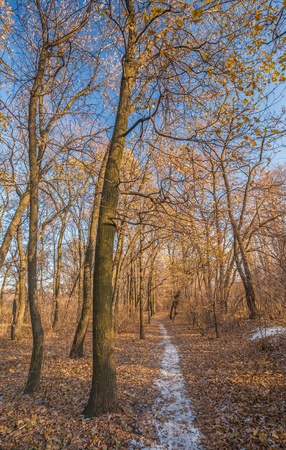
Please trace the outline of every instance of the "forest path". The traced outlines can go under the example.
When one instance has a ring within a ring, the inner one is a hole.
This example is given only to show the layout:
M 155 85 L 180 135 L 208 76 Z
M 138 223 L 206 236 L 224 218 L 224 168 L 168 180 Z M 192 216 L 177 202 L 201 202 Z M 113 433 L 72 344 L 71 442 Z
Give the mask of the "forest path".
M 155 425 L 158 438 L 158 442 L 148 447 L 141 446 L 140 448 L 146 450 L 160 449 L 165 450 L 173 449 L 198 450 L 203 448 L 200 444 L 200 434 L 193 424 L 194 420 L 192 405 L 186 390 L 185 381 L 180 368 L 179 362 L 180 358 L 177 346 L 173 344 L 164 325 L 160 322 L 156 320 L 162 335 L 162 340 L 161 345 L 163 349 L 160 372 L 158 377 L 154 381 L 155 385 L 158 390 L 158 396 L 152 408 L 152 425 Z M 139 446 L 131 446 L 130 450 Z
M 10 341 L 9 328 L 5 323 L 6 333 L 0 340 L 0 450 L 26 450 L 33 447 L 39 450 L 66 448 L 70 450 L 102 448 L 124 450 L 177 450 L 181 449 L 234 450 L 286 449 L 286 391 L 286 335 L 282 333 L 261 339 L 252 339 L 254 333 L 274 327 L 286 327 L 286 319 L 263 321 L 251 321 L 247 319 L 228 319 L 220 324 L 220 337 L 216 340 L 214 328 L 207 329 L 204 335 L 192 327 L 188 318 L 180 311 L 175 321 L 171 323 L 166 312 L 157 314 L 145 328 L 146 339 L 140 339 L 137 321 L 130 322 L 116 336 L 118 392 L 122 412 L 85 420 L 80 416 L 89 395 L 92 372 L 91 332 L 87 336 L 84 358 L 75 360 L 67 358 L 74 333 L 68 333 L 70 322 L 66 322 L 60 331 L 46 336 L 42 381 L 39 391 L 33 396 L 22 395 L 22 391 L 30 360 L 31 344 L 31 334 L 19 341 Z M 202 434 L 195 429 L 194 422 Z

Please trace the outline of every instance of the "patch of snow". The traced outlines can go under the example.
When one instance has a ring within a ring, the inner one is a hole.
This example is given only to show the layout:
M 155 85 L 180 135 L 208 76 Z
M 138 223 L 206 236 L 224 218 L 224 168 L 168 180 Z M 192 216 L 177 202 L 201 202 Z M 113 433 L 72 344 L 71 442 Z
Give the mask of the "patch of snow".
M 155 444 L 150 447 L 145 447 L 138 443 L 132 442 L 129 450 L 137 449 L 146 450 L 154 450 L 158 449 L 165 450 L 202 450 L 203 447 L 199 444 L 201 435 L 197 429 L 192 425 L 194 420 L 191 403 L 187 396 L 184 379 L 179 366 L 179 354 L 176 346 L 172 344 L 165 328 L 162 324 L 159 324 L 163 337 L 164 353 L 161 366 L 161 372 L 155 383 L 159 391 L 159 395 L 152 409 L 154 417 L 152 424 L 156 426 L 159 443 Z
M 276 327 L 262 328 L 257 331 L 251 335 L 250 340 L 254 340 L 267 337 L 270 336 L 280 334 L 282 334 L 286 332 L 286 328 L 279 326 Z

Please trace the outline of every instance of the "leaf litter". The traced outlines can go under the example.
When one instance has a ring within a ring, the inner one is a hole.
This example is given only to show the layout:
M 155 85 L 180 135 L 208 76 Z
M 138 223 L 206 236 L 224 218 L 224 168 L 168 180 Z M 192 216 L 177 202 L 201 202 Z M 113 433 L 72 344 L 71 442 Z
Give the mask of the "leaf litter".
M 160 315 L 155 319 L 162 324 L 161 329 L 156 321 L 146 326 L 146 340 L 140 340 L 135 322 L 124 327 L 116 338 L 119 400 L 123 411 L 119 414 L 109 414 L 86 421 L 80 415 L 88 399 L 91 375 L 91 335 L 88 336 L 85 359 L 71 360 L 67 358 L 73 336 L 65 331 L 51 334 L 46 338 L 45 355 L 41 388 L 38 393 L 28 397 L 22 394 L 29 366 L 31 339 L 25 338 L 19 342 L 12 342 L 7 338 L 0 339 L 1 370 L 0 375 L 0 450 L 27 450 L 68 448 L 72 450 L 86 449 L 119 450 L 134 448 L 159 449 L 180 449 L 181 436 L 186 432 L 185 427 L 191 431 L 190 445 L 202 445 L 205 450 L 265 450 L 286 448 L 286 335 L 280 332 L 273 341 L 272 336 L 250 341 L 249 336 L 260 326 L 256 322 L 245 320 L 233 320 L 220 325 L 220 338 L 215 339 L 211 331 L 203 336 L 191 327 L 185 317 L 177 316 L 175 323 L 170 322 L 165 315 Z M 180 416 L 188 415 L 173 430 L 173 405 L 181 404 L 182 397 L 186 404 Z M 201 440 L 201 444 L 191 441 L 196 437 Z M 285 323 L 281 322 L 273 325 L 285 327 Z M 172 442 L 168 434 L 171 429 L 173 434 Z M 269 323 L 264 328 L 271 328 L 273 324 Z M 162 331 L 165 337 L 162 344 Z
M 194 419 L 191 404 L 186 392 L 185 383 L 179 365 L 179 354 L 176 346 L 172 344 L 165 327 L 160 322 L 159 326 L 163 339 L 164 352 L 161 364 L 161 371 L 158 377 L 155 381 L 155 385 L 158 390 L 158 396 L 152 409 L 153 413 L 153 425 L 155 425 L 159 443 L 154 443 L 149 447 L 141 446 L 137 443 L 133 441 L 130 446 L 130 450 L 135 448 L 148 449 L 170 449 L 197 450 L 203 447 L 199 446 L 200 434 L 193 424 Z
M 214 329 L 210 329 L 204 336 L 192 328 L 185 319 L 179 317 L 175 324 L 167 324 L 167 329 L 172 340 L 178 347 L 181 357 L 181 367 L 196 413 L 196 419 L 195 424 L 203 435 L 201 442 L 205 450 L 257 450 L 286 449 L 286 335 L 282 333 L 275 336 L 267 336 L 263 339 L 252 340 L 248 337 L 258 329 L 273 327 L 273 321 L 265 321 L 262 328 L 260 321 L 251 321 L 247 319 L 233 319 L 219 325 L 220 337 L 216 340 Z M 279 320 L 274 326 L 285 327 L 285 321 Z

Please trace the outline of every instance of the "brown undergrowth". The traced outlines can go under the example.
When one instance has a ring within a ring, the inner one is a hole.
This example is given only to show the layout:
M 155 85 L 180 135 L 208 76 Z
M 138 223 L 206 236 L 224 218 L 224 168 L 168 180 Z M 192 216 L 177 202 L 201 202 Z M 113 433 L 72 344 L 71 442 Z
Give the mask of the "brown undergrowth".
M 250 340 L 251 333 L 261 327 L 284 324 L 275 322 L 263 323 L 247 320 L 233 320 L 229 323 L 221 326 L 221 336 L 217 339 L 211 334 L 207 336 L 202 336 L 189 326 L 181 317 L 176 322 L 167 324 L 167 329 L 174 343 L 178 346 L 180 353 L 180 364 L 196 414 L 196 424 L 204 436 L 202 443 L 206 450 L 255 450 L 286 449 L 286 335 L 280 335 L 270 336 L 264 339 Z
M 131 441 L 138 442 L 142 439 L 147 445 L 156 437 L 152 425 L 152 407 L 157 395 L 154 381 L 159 374 L 162 354 L 161 337 L 156 321 L 163 322 L 174 344 L 178 346 L 180 357 L 180 364 L 194 409 L 196 424 L 203 436 L 202 442 L 205 450 L 251 450 L 286 449 L 286 336 L 281 335 L 253 341 L 248 337 L 259 324 L 248 320 L 234 321 L 221 327 L 221 337 L 216 339 L 211 335 L 203 336 L 189 326 L 188 322 L 179 315 L 174 323 L 169 321 L 165 313 L 146 326 L 146 340 L 140 340 L 137 325 L 128 325 L 116 337 L 119 399 L 123 412 L 119 414 L 109 414 L 86 421 L 80 414 L 88 398 L 91 375 L 91 335 L 88 336 L 85 359 L 75 360 L 67 358 L 72 336 L 65 333 L 51 334 L 47 337 L 41 389 L 36 395 L 26 396 L 22 394 L 28 370 L 31 347 L 30 337 L 18 342 L 12 342 L 5 337 L 0 340 L 1 367 L 0 372 L 0 450 L 28 450 L 45 449 L 50 450 L 68 448 L 72 450 L 86 449 L 128 449 Z
M 82 359 L 72 360 L 67 357 L 72 336 L 66 336 L 54 334 L 46 338 L 41 388 L 36 394 L 29 396 L 22 394 L 28 371 L 31 343 L 29 338 L 16 343 L 2 337 L 0 343 L 1 367 L 0 372 L 0 450 L 29 450 L 43 449 L 50 450 L 68 448 L 72 450 L 89 449 L 127 449 L 131 440 L 138 441 L 144 435 L 147 443 L 151 429 L 142 429 L 142 420 L 148 416 L 148 411 L 155 398 L 156 393 L 153 387 L 153 380 L 158 374 L 160 363 L 160 335 L 154 323 L 146 329 L 146 340 L 139 340 L 137 329 L 133 326 L 120 333 L 116 338 L 119 400 L 123 412 L 119 414 L 107 414 L 99 418 L 86 420 L 80 415 L 88 398 L 91 376 L 91 338 L 89 334 L 86 352 L 87 356 Z

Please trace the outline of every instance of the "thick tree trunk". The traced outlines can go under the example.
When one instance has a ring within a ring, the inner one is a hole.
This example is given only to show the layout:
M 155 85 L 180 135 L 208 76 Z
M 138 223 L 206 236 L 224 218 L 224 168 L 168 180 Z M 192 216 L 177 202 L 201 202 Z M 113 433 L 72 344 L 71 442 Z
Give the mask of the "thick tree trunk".
M 112 286 L 114 238 L 116 230 L 115 220 L 117 213 L 119 172 L 122 160 L 125 141 L 125 134 L 127 130 L 130 110 L 131 91 L 137 73 L 135 61 L 135 13 L 131 5 L 130 19 L 129 39 L 126 57 L 123 61 L 123 73 L 121 82 L 119 102 L 114 130 L 110 145 L 103 186 L 98 225 L 95 256 L 93 305 L 93 375 L 90 395 L 88 403 L 83 414 L 88 417 L 96 416 L 108 412 L 119 410 L 117 395 L 116 374 L 112 304 L 113 290 Z
M 38 302 L 37 281 L 37 252 L 38 230 L 38 202 L 39 180 L 39 164 L 37 152 L 37 114 L 38 96 L 44 75 L 46 61 L 48 54 L 47 49 L 43 48 L 40 56 L 38 70 L 31 93 L 29 108 L 29 121 L 28 125 L 29 139 L 30 197 L 29 233 L 28 250 L 28 298 L 30 310 L 32 328 L 33 342 L 33 347 L 27 383 L 24 392 L 29 394 L 34 392 L 40 387 L 40 377 L 42 365 L 44 336 L 44 331 L 42 325 Z
M 38 302 L 37 281 L 37 235 L 38 213 L 38 175 L 37 177 L 38 169 L 33 160 L 31 167 L 31 190 L 30 213 L 30 227 L 28 249 L 28 296 L 32 326 L 33 342 L 33 347 L 27 383 L 25 389 L 24 393 L 34 393 L 39 387 L 43 353 L 44 331 L 42 325 Z

